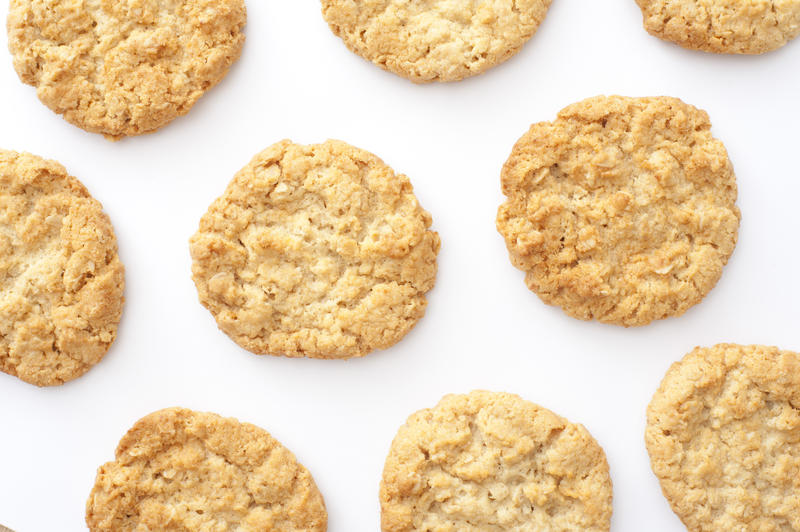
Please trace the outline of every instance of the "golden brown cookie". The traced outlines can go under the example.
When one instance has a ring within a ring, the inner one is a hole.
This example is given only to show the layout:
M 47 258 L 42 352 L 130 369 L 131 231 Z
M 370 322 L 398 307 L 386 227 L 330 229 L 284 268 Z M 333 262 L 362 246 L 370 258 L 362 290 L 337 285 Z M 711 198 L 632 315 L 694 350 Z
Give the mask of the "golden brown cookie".
M 103 358 L 115 338 L 123 304 L 124 270 L 117 254 L 117 245 L 112 226 L 100 203 L 90 196 L 85 187 L 59 164 L 30 154 L 0 150 L 0 370 L 38 386 L 58 385 L 82 375 Z
M 720 344 L 709 348 L 696 348 L 669 369 L 647 410 L 646 441 L 652 467 L 671 506 L 690 531 L 781 531 L 800 530 L 800 354 L 758 345 Z
M 608 465 L 603 450 L 583 426 L 571 423 L 548 410 L 510 394 L 475 391 L 468 395 L 446 395 L 434 408 L 422 410 L 412 415 L 397 433 L 386 460 L 380 490 L 382 531 L 387 532 L 415 531 L 460 532 L 487 532 L 557 530 L 608 531 L 612 512 L 612 489 Z
M 569 316 L 628 326 L 643 325 L 657 319 L 680 315 L 701 300 L 715 285 L 736 243 L 740 213 L 735 204 L 737 193 L 734 173 L 723 144 L 711 136 L 708 114 L 675 98 L 600 97 L 591 98 L 563 109 L 554 122 L 537 123 L 518 141 L 502 170 L 502 189 L 508 200 L 498 210 L 497 227 L 505 239 L 513 265 L 526 272 L 526 285 L 546 303 L 560 306 Z
M 690 49 L 719 53 L 738 54 L 761 54 L 781 47 L 800 34 L 800 0 L 636 0 L 643 13 L 644 27 L 652 35 Z
M 515 54 L 536 31 L 546 14 L 552 0 L 493 0 L 478 2 L 470 0 L 380 0 L 365 2 L 349 0 L 322 0 L 322 13 L 332 30 L 351 50 L 381 67 L 418 83 L 434 81 L 455 81 L 481 73 Z
M 169 408 L 152 413 L 138 421 L 121 440 L 116 451 L 116 459 L 100 467 L 86 507 L 86 523 L 91 531 L 195 531 L 218 530 L 305 532 L 327 530 L 327 515 L 323 499 L 310 473 L 298 462 L 293 454 L 261 428 L 210 413 L 201 413 L 182 408 Z
M 112 139 L 150 132 L 187 113 L 200 96 L 222 79 L 233 62 L 239 57 L 244 40 L 242 31 L 246 18 L 244 0 L 100 0 L 89 2 L 26 0 L 11 0 L 8 18 L 9 46 L 17 73 L 22 81 L 37 88 L 37 95 L 44 104 L 70 122 L 90 132 L 101 133 Z
M 420 207 L 407 176 L 397 175 L 375 155 L 332 139 L 322 144 L 305 146 L 282 141 L 257 154 L 236 176 L 200 221 L 200 227 L 190 242 L 193 277 L 202 304 L 212 312 L 221 330 L 246 349 L 256 353 L 296 357 L 339 358 L 362 356 L 376 348 L 385 349 L 399 341 L 425 313 L 427 292 L 434 286 L 440 237 L 429 229 L 432 217 Z

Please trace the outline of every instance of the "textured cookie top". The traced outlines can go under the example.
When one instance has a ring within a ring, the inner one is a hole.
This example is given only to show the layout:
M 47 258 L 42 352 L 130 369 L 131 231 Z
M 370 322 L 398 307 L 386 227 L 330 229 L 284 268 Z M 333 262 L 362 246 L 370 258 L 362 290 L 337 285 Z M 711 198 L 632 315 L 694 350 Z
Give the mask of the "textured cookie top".
M 190 242 L 193 276 L 202 304 L 212 312 L 220 328 L 241 346 L 255 353 L 332 358 L 362 356 L 374 349 L 389 347 L 401 339 L 425 313 L 425 293 L 433 287 L 436 271 L 436 257 L 440 243 L 438 235 L 430 230 L 431 216 L 419 206 L 407 176 L 397 175 L 376 156 L 337 140 L 306 146 L 281 141 L 260 153 L 232 179 L 224 194 L 212 204 Z
M 800 33 L 800 0 L 636 0 L 642 11 L 646 30 L 652 35 L 678 44 L 687 48 L 719 53 L 760 54 L 781 47 Z
M 690 531 L 756 530 L 763 531 L 800 531 L 800 354 L 771 347 L 722 344 L 709 348 L 697 348 L 670 368 L 650 403 L 647 413 L 646 441 L 653 469 L 671 506 Z
M 334 33 L 341 38 L 351 50 L 385 69 L 417 82 L 454 81 L 480 73 L 512 56 L 533 35 L 544 18 L 551 0 L 492 0 L 477 2 L 470 0 L 379 0 L 364 2 L 349 0 L 322 0 L 322 13 Z
M 38 386 L 58 385 L 82 375 L 101 360 L 115 338 L 123 302 L 124 270 L 117 254 L 117 244 L 111 224 L 100 203 L 91 197 L 85 187 L 59 164 L 28 154 L 0 150 L 0 370 Z
M 545 303 L 557 305 L 573 317 L 630 326 L 680 314 L 701 300 L 716 283 L 736 243 L 740 215 L 735 203 L 737 192 L 734 173 L 723 144 L 712 137 L 707 114 L 674 98 L 630 98 L 615 96 L 591 98 L 563 109 L 555 122 L 536 123 L 516 144 L 502 171 L 502 189 L 508 200 L 498 210 L 497 227 L 505 239 L 513 265 L 526 272 L 526 283 Z
M 29 0 L 11 0 L 8 19 L 9 47 L 14 59 L 14 66 L 21 80 L 37 88 L 37 94 L 43 103 L 70 122 L 88 131 L 100 133 L 113 138 L 150 132 L 186 113 L 203 93 L 222 79 L 229 67 L 239 57 L 244 40 L 242 32 L 246 17 L 243 0 L 96 0 L 88 2 Z
M 466 395 L 447 395 L 436 406 L 413 414 L 398 431 L 386 461 L 380 491 L 383 531 L 458 531 L 489 532 L 555 530 L 607 531 L 612 511 L 612 489 L 607 461 L 602 449 L 583 426 L 571 423 L 547 410 L 511 394 L 476 391 Z
M 138 421 L 121 440 L 116 451 L 116 460 L 99 467 L 94 487 L 87 502 L 86 521 L 91 531 L 131 531 L 135 530 L 172 531 L 228 530 L 253 531 L 324 531 L 327 527 L 327 515 L 323 500 L 310 473 L 296 461 L 295 456 L 261 428 L 210 413 L 201 413 L 181 408 L 169 408 L 151 414 Z

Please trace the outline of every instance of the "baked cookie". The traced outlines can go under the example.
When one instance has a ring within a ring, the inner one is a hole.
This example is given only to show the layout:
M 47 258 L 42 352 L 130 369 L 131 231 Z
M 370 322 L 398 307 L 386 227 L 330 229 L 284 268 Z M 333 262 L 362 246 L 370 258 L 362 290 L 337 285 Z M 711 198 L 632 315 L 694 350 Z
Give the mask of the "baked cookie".
M 190 240 L 193 277 L 202 304 L 212 312 L 220 328 L 241 346 L 253 352 L 294 357 L 343 358 L 362 356 L 376 348 L 387 348 L 401 339 L 425 313 L 426 294 L 434 285 L 440 238 L 430 230 L 431 216 L 420 207 L 407 176 L 397 175 L 375 155 L 332 139 L 322 144 L 305 146 L 282 141 L 257 154 L 236 176 L 200 221 L 199 231 Z
M 645 29 L 652 35 L 690 49 L 719 53 L 738 54 L 761 54 L 781 47 L 800 34 L 800 0 L 636 0 L 643 13 Z
M 669 369 L 647 410 L 646 442 L 652 467 L 671 506 L 690 531 L 756 530 L 761 531 L 800 530 L 800 354 L 771 347 L 721 344 L 708 348 L 696 348 Z
M 351 50 L 381 67 L 418 83 L 434 81 L 455 81 L 481 73 L 515 54 L 536 31 L 546 14 L 552 0 L 494 0 L 479 2 L 468 0 L 378 0 L 367 2 L 348 0 L 322 0 L 322 14 L 332 30 Z
M 682 313 L 700 301 L 716 283 L 736 243 L 740 213 L 735 204 L 737 193 L 735 177 L 724 146 L 711 135 L 708 114 L 674 98 L 600 97 L 591 98 L 561 110 L 556 121 L 537 123 L 518 141 L 502 170 L 502 189 L 508 200 L 498 210 L 497 227 L 505 239 L 513 265 L 526 272 L 526 285 L 546 303 L 559 306 L 572 317 L 633 327 Z
M 0 150 L 0 370 L 38 386 L 58 385 L 82 375 L 103 358 L 115 338 L 123 304 L 124 270 L 117 254 L 117 245 L 112 226 L 100 203 L 90 196 L 85 187 L 59 164 L 30 154 Z
M 244 40 L 242 31 L 246 17 L 244 0 L 99 0 L 91 2 L 73 2 L 65 0 L 11 0 L 8 18 L 9 45 L 16 71 L 23 82 L 35 86 L 40 100 L 71 123 L 90 132 L 101 133 L 112 139 L 150 132 L 187 113 L 202 94 L 221 80 L 232 63 L 239 57 Z
M 86 523 L 91 531 L 185 531 L 218 530 L 307 532 L 327 530 L 327 515 L 323 499 L 310 473 L 296 460 L 295 456 L 261 428 L 210 413 L 201 413 L 181 408 L 168 408 L 151 414 L 138 421 L 121 440 L 116 451 L 116 459 L 100 467 L 86 507 Z
M 447 395 L 433 408 L 420 411 L 410 416 L 395 437 L 385 464 L 380 490 L 382 531 L 387 532 L 414 531 L 463 532 L 565 530 L 608 531 L 612 512 L 612 489 L 608 465 L 603 450 L 583 426 L 571 423 L 548 410 L 510 394 L 475 391 L 467 395 Z

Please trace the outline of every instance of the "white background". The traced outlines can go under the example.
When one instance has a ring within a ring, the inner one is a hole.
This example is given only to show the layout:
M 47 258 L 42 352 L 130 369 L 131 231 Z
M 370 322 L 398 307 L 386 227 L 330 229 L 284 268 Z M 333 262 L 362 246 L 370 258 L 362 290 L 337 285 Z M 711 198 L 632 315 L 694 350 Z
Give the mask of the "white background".
M 104 360 L 84 376 L 61 387 L 41 389 L 0 373 L 0 522 L 20 532 L 83 530 L 85 504 L 98 466 L 111 459 L 118 440 L 137 419 L 156 409 L 178 405 L 235 417 L 263 427 L 294 452 L 314 476 L 327 504 L 331 532 L 370 531 L 379 529 L 378 485 L 385 457 L 396 430 L 413 411 L 434 405 L 444 393 L 484 389 L 514 392 L 587 427 L 607 452 L 614 486 L 613 531 L 678 531 L 684 528 L 670 510 L 651 471 L 643 441 L 646 406 L 668 366 L 695 346 L 727 342 L 771 344 L 800 350 L 798 252 L 800 177 L 800 40 L 761 57 L 718 56 L 685 50 L 647 35 L 634 1 L 556 0 L 538 33 L 514 58 L 480 76 L 457 83 L 418 86 L 383 71 L 348 51 L 323 23 L 318 2 L 249 0 L 245 52 L 223 82 L 201 99 L 191 112 L 156 133 L 115 143 L 72 126 L 37 101 L 34 89 L 19 83 L 7 54 L 0 62 L 0 147 L 31 152 L 60 161 L 103 203 L 114 224 L 126 270 L 126 302 L 117 340 Z M 742 220 L 739 243 L 716 288 L 686 315 L 634 329 L 578 321 L 543 303 L 523 285 L 523 274 L 512 267 L 493 222 L 501 197 L 498 172 L 516 140 L 532 122 L 553 119 L 560 108 L 586 97 L 614 93 L 635 96 L 674 95 L 710 112 L 714 134 L 725 142 L 737 173 Z M 336 137 L 377 154 L 397 171 L 408 175 L 442 239 L 438 277 L 425 318 L 396 347 L 352 361 L 299 360 L 249 354 L 226 337 L 199 302 L 191 278 L 187 241 L 207 207 L 252 155 L 283 137 L 309 144 Z

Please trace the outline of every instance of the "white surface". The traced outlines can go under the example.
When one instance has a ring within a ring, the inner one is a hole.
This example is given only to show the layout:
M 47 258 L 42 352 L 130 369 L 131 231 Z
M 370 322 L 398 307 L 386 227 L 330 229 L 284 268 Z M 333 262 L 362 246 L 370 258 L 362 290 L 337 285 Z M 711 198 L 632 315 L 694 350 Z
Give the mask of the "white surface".
M 772 344 L 800 350 L 798 260 L 798 126 L 800 119 L 800 40 L 762 57 L 728 57 L 687 51 L 647 35 L 634 1 L 556 0 L 538 34 L 512 60 L 476 78 L 454 84 L 418 86 L 383 71 L 349 52 L 322 21 L 317 1 L 250 1 L 245 52 L 226 78 L 186 115 L 154 134 L 113 143 L 72 126 L 37 101 L 34 89 L 18 82 L 7 53 L 0 63 L 0 147 L 28 151 L 60 161 L 102 202 L 114 223 L 126 272 L 126 303 L 117 341 L 103 361 L 83 377 L 60 387 L 41 389 L 0 373 L 0 522 L 20 532 L 84 530 L 84 506 L 98 466 L 111 459 L 118 440 L 137 419 L 156 409 L 176 405 L 232 416 L 262 426 L 293 451 L 314 476 L 326 500 L 331 532 L 367 531 L 379 529 L 378 485 L 385 456 L 396 430 L 413 411 L 434 405 L 443 394 L 479 388 L 515 392 L 587 427 L 606 450 L 614 484 L 613 531 L 678 531 L 684 528 L 670 510 L 649 467 L 643 440 L 646 406 L 668 366 L 694 347 L 723 341 Z M 543 303 L 523 285 L 523 274 L 512 267 L 493 221 L 500 201 L 499 172 L 515 141 L 533 121 L 550 120 L 565 105 L 600 93 L 677 96 L 710 112 L 715 135 L 726 143 L 738 177 L 742 221 L 739 244 L 718 285 L 703 302 L 682 316 L 635 329 L 580 322 Z M 376 153 L 398 172 L 407 173 L 442 239 L 437 286 L 430 294 L 427 315 L 403 341 L 389 350 L 346 362 L 258 357 L 239 348 L 221 332 L 199 302 L 191 280 L 188 241 L 201 216 L 237 170 L 259 150 L 286 137 L 305 144 L 336 137 Z

